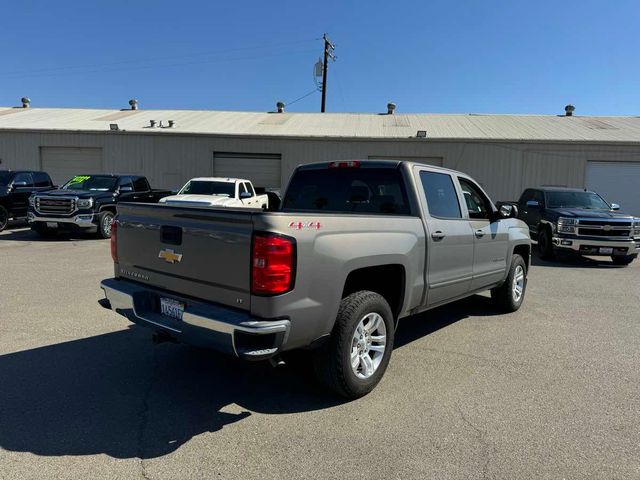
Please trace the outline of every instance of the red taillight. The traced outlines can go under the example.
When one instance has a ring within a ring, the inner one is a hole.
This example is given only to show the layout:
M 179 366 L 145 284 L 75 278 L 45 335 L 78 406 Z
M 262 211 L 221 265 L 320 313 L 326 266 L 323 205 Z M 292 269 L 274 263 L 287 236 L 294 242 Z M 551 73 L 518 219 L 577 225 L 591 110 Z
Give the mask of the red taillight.
M 110 241 L 111 255 L 114 262 L 118 262 L 117 249 L 117 222 L 115 218 L 114 220 L 111 227 L 111 236 Z
M 359 168 L 360 166 L 360 161 L 335 161 L 337 162 L 333 162 L 329 163 L 328 168 Z
M 253 238 L 252 259 L 252 285 L 251 290 L 252 294 L 265 295 L 273 295 L 285 293 L 292 289 L 294 280 L 295 240 L 284 236 L 265 234 L 255 234 Z

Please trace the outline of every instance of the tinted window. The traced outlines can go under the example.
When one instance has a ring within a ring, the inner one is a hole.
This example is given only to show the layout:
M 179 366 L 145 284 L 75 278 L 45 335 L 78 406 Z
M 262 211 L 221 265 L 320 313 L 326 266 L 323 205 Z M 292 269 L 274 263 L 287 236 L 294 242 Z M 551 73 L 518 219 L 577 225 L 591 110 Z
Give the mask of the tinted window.
M 100 191 L 115 191 L 117 180 L 116 178 L 109 176 L 101 176 L 85 175 L 83 176 L 75 176 L 61 187 L 62 189 L 77 190 Z
M 120 188 L 125 187 L 130 187 L 133 191 L 133 183 L 131 177 L 124 177 L 119 180 L 119 186 Z
M 145 192 L 150 190 L 148 182 L 146 178 L 144 177 L 139 177 L 135 179 L 134 179 L 133 183 L 134 191 L 139 192 Z
M 576 191 L 555 191 L 546 193 L 547 205 L 550 208 L 562 208 L 560 207 L 571 208 L 598 209 L 610 209 L 609 205 L 598 195 L 592 192 Z
M 17 174 L 16 174 L 13 180 L 13 184 L 20 183 L 25 183 L 27 187 L 32 187 L 33 185 L 33 179 L 30 173 L 19 173 Z
M 400 171 L 394 168 L 363 167 L 353 168 L 329 168 L 302 170 L 296 171 L 290 183 L 283 201 L 283 211 L 318 211 L 355 213 L 409 215 L 410 211 L 403 179 Z
M 469 214 L 469 217 L 473 219 L 486 219 L 490 217 L 491 207 L 488 201 L 477 186 L 471 182 L 463 178 L 459 178 L 461 187 Z
M 253 188 L 252 184 L 247 182 L 246 185 L 247 191 L 254 195 L 256 194 Z
M 8 185 L 12 177 L 12 172 L 2 171 L 0 171 L 0 185 L 4 186 Z
M 522 205 L 526 204 L 526 202 L 533 199 L 534 191 L 535 190 L 530 189 L 526 189 L 528 190 L 525 190 L 520 199 L 519 203 Z
M 35 187 L 46 187 L 51 186 L 51 183 L 49 177 L 46 173 L 42 172 L 35 172 L 33 173 L 34 183 Z
M 235 194 L 235 184 L 230 182 L 206 181 L 190 181 L 180 190 L 179 194 L 211 195 L 225 196 L 234 198 Z
M 452 179 L 448 174 L 422 171 L 420 176 L 426 197 L 429 211 L 432 216 L 446 218 L 462 218 L 461 212 L 458 199 Z

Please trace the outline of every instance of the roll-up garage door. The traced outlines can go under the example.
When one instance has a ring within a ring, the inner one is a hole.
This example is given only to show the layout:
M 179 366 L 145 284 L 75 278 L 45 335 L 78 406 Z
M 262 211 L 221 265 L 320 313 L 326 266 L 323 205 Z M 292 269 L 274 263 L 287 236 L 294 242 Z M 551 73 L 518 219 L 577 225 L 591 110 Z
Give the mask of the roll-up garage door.
M 99 173 L 103 173 L 102 154 L 102 148 L 70 147 L 41 147 L 40 151 L 41 157 L 41 170 L 48 172 L 55 184 L 62 184 L 74 176 L 84 174 Z
M 213 175 L 219 177 L 226 177 L 248 179 L 253 183 L 255 187 L 263 187 L 275 189 L 281 188 L 281 155 L 277 154 L 262 154 L 230 153 L 214 152 Z
M 590 190 L 597 192 L 609 202 L 618 203 L 621 207 L 622 212 L 640 216 L 640 162 L 588 162 L 586 174 L 586 187 Z
M 442 157 L 422 157 L 400 156 L 375 156 L 371 155 L 367 158 L 370 160 L 390 160 L 407 161 L 425 164 L 436 166 L 443 166 L 443 161 Z

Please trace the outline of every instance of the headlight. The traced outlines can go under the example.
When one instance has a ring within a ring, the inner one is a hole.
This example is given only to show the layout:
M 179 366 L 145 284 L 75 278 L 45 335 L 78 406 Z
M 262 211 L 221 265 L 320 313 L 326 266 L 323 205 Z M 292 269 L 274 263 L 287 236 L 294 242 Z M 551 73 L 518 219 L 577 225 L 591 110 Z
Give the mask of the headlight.
M 91 198 L 87 199 L 79 199 L 77 202 L 77 206 L 79 209 L 90 208 L 93 206 L 93 200 L 94 199 Z
M 29 199 L 29 205 L 32 207 L 36 206 L 35 205 L 35 198 L 34 196 L 30 196 Z
M 634 218 L 633 229 L 633 236 L 636 237 L 640 237 L 640 218 Z
M 560 217 L 557 222 L 557 231 L 560 233 L 575 233 L 576 219 L 572 218 Z

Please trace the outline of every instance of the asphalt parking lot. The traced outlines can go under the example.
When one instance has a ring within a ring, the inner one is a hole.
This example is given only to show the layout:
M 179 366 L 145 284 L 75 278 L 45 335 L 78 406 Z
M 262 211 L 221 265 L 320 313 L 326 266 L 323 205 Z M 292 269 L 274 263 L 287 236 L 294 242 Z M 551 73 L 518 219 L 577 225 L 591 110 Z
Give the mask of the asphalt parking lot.
M 234 478 L 376 478 L 640 479 L 640 261 L 624 269 L 603 261 L 573 259 L 551 264 L 534 258 L 524 307 L 514 315 L 495 315 L 484 295 L 401 322 L 390 367 L 378 388 L 366 398 L 346 403 L 318 389 L 305 366 L 273 368 L 266 364 L 247 364 L 183 345 L 151 343 L 150 333 L 99 307 L 99 281 L 113 273 L 107 240 L 59 239 L 44 242 L 19 225 L 0 235 L 0 479 L 37 478 L 143 478 L 147 479 Z

